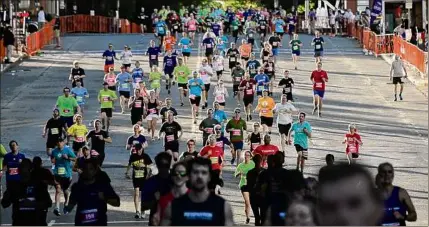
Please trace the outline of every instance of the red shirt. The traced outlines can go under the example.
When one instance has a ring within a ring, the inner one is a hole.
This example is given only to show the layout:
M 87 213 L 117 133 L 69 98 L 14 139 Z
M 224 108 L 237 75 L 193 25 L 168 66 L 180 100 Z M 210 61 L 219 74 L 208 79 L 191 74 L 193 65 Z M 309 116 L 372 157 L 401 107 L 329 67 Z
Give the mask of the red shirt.
M 212 153 L 207 157 L 211 160 L 213 170 L 217 170 L 221 169 L 221 165 L 219 163 L 219 158 L 221 158 L 223 153 L 223 149 L 217 146 L 212 147 L 210 146 L 206 146 L 202 148 L 200 152 L 200 156 L 204 156 L 208 154 L 208 153 Z
M 346 136 L 346 153 L 359 153 L 359 143 L 357 141 L 361 141 L 361 138 L 359 134 L 355 133 L 353 135 L 349 133 L 347 133 Z M 356 138 L 356 141 L 355 140 Z
M 327 81 L 328 77 L 326 71 L 322 70 L 321 71 L 315 70 L 314 70 L 311 75 L 310 79 L 314 80 L 313 89 L 313 90 L 324 91 L 325 89 L 325 82 L 321 79 L 325 78 Z
M 249 80 L 242 80 L 238 86 L 244 88 L 243 93 L 244 91 L 244 96 L 254 96 L 254 87 L 257 83 L 254 79 L 250 78 Z
M 167 207 L 175 198 L 172 192 L 169 193 L 160 197 L 159 201 L 160 215 L 160 220 L 162 220 L 164 212 Z M 185 193 L 187 194 L 191 191 L 188 189 L 189 190 Z
M 279 150 L 277 146 L 269 144 L 270 145 L 260 145 L 256 147 L 253 151 L 254 156 L 256 154 L 257 154 L 261 155 L 263 158 L 263 167 L 267 167 L 267 157 L 270 155 L 275 155 Z

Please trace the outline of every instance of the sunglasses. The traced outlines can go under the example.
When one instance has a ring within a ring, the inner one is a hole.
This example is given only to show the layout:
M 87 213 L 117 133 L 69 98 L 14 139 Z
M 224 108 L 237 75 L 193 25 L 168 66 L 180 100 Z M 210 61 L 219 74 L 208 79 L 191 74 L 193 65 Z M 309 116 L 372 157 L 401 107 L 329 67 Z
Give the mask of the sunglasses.
M 236 114 L 240 114 L 242 112 L 238 111 L 235 111 Z
M 181 171 L 176 171 L 172 173 L 173 178 L 174 177 L 178 177 L 177 176 L 183 177 L 187 176 L 187 175 L 186 171 L 179 172 Z
M 217 131 L 221 131 L 221 129 L 214 129 Z

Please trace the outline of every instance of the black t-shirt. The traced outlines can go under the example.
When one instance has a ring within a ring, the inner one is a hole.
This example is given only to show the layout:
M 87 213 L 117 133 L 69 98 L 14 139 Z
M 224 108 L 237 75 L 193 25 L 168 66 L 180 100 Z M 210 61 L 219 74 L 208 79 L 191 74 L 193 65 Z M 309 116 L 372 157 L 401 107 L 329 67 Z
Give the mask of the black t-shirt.
M 283 89 L 283 94 L 291 93 L 292 91 L 292 86 L 294 83 L 293 79 L 291 78 L 284 78 L 280 80 L 278 86 L 281 86 L 286 85 Z
M 181 125 L 174 121 L 172 123 L 166 122 L 161 126 L 160 132 L 164 132 L 165 134 L 165 143 L 174 141 L 178 139 L 178 132 L 182 130 Z
M 162 117 L 162 122 L 165 122 L 167 118 L 167 115 L 168 111 L 172 111 L 173 112 L 173 116 L 177 116 L 178 115 L 176 109 L 172 107 L 164 107 L 160 110 L 160 114 Z
M 66 126 L 65 122 L 61 119 L 60 118 L 56 119 L 53 118 L 49 119 L 46 125 L 46 129 L 48 130 L 48 137 L 58 137 L 62 136 L 63 132 L 63 128 L 67 127 Z
M 275 74 L 275 66 L 273 62 L 267 62 L 264 64 L 265 72 L 264 70 L 265 74 L 270 75 L 271 75 L 271 76 Z
M 240 54 L 240 53 L 237 48 L 233 49 L 228 49 L 227 53 L 228 59 L 229 57 L 229 62 L 238 62 L 238 57 Z
M 102 130 L 101 130 L 98 132 L 94 131 L 96 130 L 91 130 L 86 137 L 91 139 L 91 149 L 96 150 L 100 155 L 104 155 L 105 153 L 105 142 L 104 140 L 100 140 L 98 136 L 100 136 L 100 134 L 103 138 L 108 138 L 109 136 L 107 132 Z
M 75 79 L 76 81 L 75 76 L 80 76 L 85 75 L 85 71 L 81 68 L 75 69 L 77 68 L 73 68 L 71 69 L 72 81 L 74 87 L 76 82 L 75 83 Z M 83 79 L 80 79 L 82 86 L 84 86 L 84 84 Z
M 137 98 L 131 108 L 131 115 L 134 116 L 139 116 L 143 115 L 144 111 L 144 98 L 142 97 L 138 97 L 140 98 Z M 135 99 L 134 95 L 132 98 L 133 99 Z
M 200 122 L 199 128 L 203 128 L 204 129 L 203 134 L 203 138 L 207 139 L 209 135 L 213 134 L 214 132 L 214 126 L 218 124 L 220 124 L 219 121 L 213 118 L 207 118 Z
M 271 36 L 269 39 L 269 43 L 272 47 L 273 49 L 278 48 L 281 41 L 281 39 L 279 37 L 275 36 Z
M 134 179 L 139 178 L 144 178 L 147 176 L 148 172 L 148 166 L 152 164 L 153 162 L 149 156 L 148 154 L 144 153 L 140 154 L 134 153 L 130 156 L 129 160 L 129 164 L 133 169 L 133 173 L 132 175 Z
M 191 152 L 187 151 L 182 154 L 182 159 L 187 160 L 191 157 L 192 159 L 198 157 L 199 152 L 197 151 Z

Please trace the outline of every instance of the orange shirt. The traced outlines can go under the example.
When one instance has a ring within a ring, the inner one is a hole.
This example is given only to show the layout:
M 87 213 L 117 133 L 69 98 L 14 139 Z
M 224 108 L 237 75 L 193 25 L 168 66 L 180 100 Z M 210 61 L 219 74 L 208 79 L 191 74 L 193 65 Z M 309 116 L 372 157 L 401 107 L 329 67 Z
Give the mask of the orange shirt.
M 239 51 L 241 55 L 241 56 L 246 57 L 250 57 L 251 51 L 252 47 L 251 49 L 251 44 L 242 44 L 239 49 Z
M 275 103 L 273 99 L 274 98 L 269 97 L 263 98 L 265 97 L 261 97 L 260 99 L 259 97 L 258 103 L 257 110 L 261 111 L 260 112 L 259 116 L 273 118 L 273 110 L 275 107 Z
M 172 50 L 176 42 L 176 40 L 174 36 L 169 36 L 171 37 L 165 37 L 164 43 L 166 50 Z

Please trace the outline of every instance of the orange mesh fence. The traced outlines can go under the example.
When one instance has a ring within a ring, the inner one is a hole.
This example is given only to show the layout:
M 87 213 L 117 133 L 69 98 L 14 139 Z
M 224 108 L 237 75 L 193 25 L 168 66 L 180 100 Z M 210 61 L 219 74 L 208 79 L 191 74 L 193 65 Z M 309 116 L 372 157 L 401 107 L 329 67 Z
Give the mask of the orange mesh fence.
M 427 73 L 426 70 L 426 61 L 427 61 L 426 57 L 426 53 L 420 49 L 416 46 L 402 39 L 401 37 L 395 36 L 393 39 L 394 53 L 399 56 L 404 60 L 416 67 L 419 71 L 423 73 Z
M 0 41 L 0 62 L 3 62 L 6 55 L 6 48 L 4 46 L 4 42 L 2 38 Z
M 37 32 L 30 34 L 26 39 L 26 46 L 27 54 L 29 55 L 33 55 L 46 45 L 52 42 L 53 36 L 54 38 L 54 33 L 53 28 L 54 20 L 52 20 L 52 21 L 44 25 L 44 27 Z
M 381 54 L 388 54 L 393 53 L 393 39 L 394 35 L 392 34 L 387 34 L 385 35 L 375 35 L 374 52 L 376 56 L 380 55 Z

